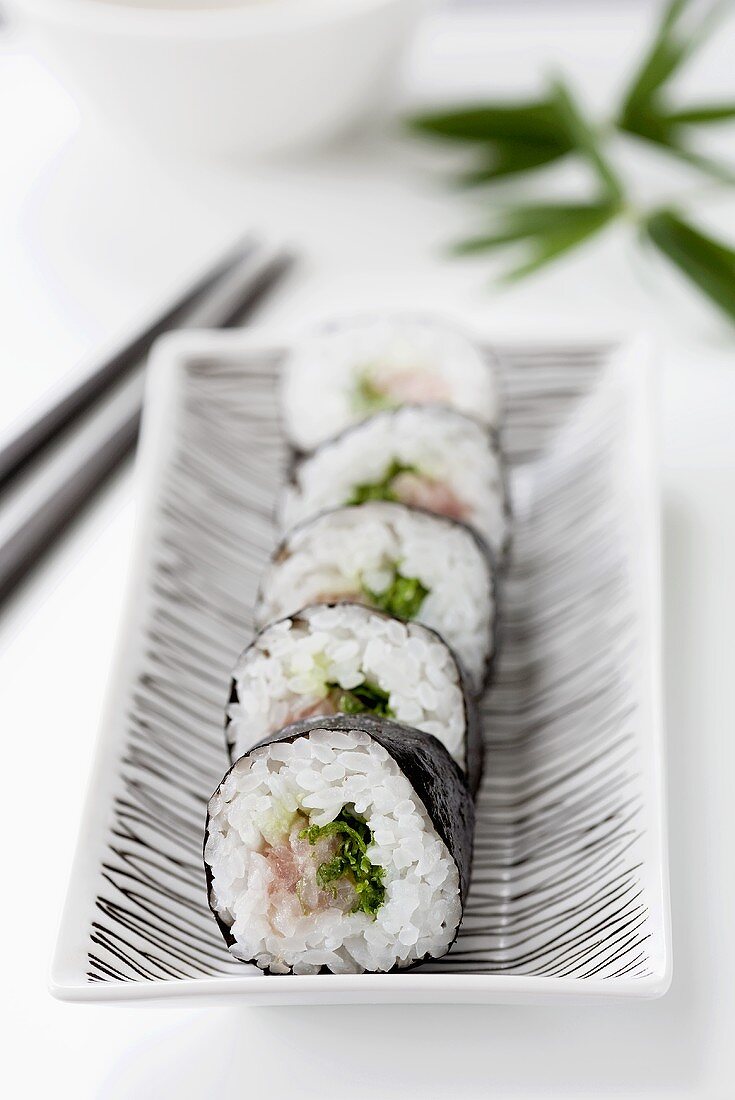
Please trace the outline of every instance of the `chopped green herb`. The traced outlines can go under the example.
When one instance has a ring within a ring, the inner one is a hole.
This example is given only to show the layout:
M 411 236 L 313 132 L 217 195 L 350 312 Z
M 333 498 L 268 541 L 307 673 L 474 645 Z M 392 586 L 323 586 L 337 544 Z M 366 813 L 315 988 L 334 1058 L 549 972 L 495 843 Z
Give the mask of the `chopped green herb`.
M 373 482 L 362 483 L 355 486 L 351 495 L 345 503 L 349 505 L 359 505 L 371 501 L 395 501 L 399 499 L 393 488 L 393 483 L 398 476 L 403 473 L 418 473 L 416 467 L 401 462 L 394 458 L 387 468 L 382 478 Z
M 338 692 L 337 705 L 339 710 L 347 714 L 372 713 L 382 717 L 393 717 L 394 713 L 389 706 L 390 696 L 376 685 L 366 682 L 349 690 L 341 689 L 337 683 L 330 683 L 326 685 L 328 689 Z
M 341 847 L 331 859 L 320 864 L 317 870 L 317 882 L 321 888 L 334 891 L 334 883 L 345 876 L 353 882 L 358 900 L 352 912 L 361 911 L 374 918 L 385 897 L 385 888 L 382 882 L 384 869 L 371 863 L 366 854 L 367 849 L 372 842 L 372 832 L 368 825 L 345 807 L 335 820 L 323 826 L 312 825 L 302 830 L 299 835 L 313 846 L 322 838 L 334 835 L 341 835 Z
M 380 592 L 372 591 L 363 585 L 363 592 L 374 606 L 398 618 L 409 620 L 416 618 L 429 591 L 418 578 L 403 576 L 395 567 L 393 579 L 386 589 Z
M 395 407 L 396 403 L 392 397 L 378 388 L 367 372 L 363 372 L 358 379 L 355 389 L 353 401 L 356 412 L 366 414 L 371 414 L 386 409 Z

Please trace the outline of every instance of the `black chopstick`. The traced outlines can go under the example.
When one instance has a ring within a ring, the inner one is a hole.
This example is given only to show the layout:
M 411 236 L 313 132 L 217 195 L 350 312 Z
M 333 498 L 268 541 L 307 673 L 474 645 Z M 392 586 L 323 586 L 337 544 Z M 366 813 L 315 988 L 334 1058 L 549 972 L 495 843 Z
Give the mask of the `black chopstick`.
M 157 337 L 168 330 L 176 327 L 182 316 L 197 300 L 256 249 L 255 241 L 245 240 L 230 248 L 223 256 L 170 304 L 161 315 L 77 382 L 73 382 L 41 412 L 0 449 L 0 490 L 6 488 L 16 476 L 41 455 L 45 448 L 83 414 L 113 385 L 119 381 L 138 364 Z
M 85 504 L 134 447 L 139 433 L 140 413 L 138 408 L 123 421 L 94 453 L 93 460 L 80 462 L 68 479 L 44 500 L 42 507 L 36 511 L 17 529 L 0 549 L 0 604 L 6 599 L 78 514 Z
M 138 437 L 141 416 L 142 372 L 139 386 L 133 377 L 127 391 L 123 390 L 116 398 L 121 407 L 111 426 L 105 428 L 102 439 L 82 447 L 80 453 L 61 477 L 52 482 L 0 547 L 0 602 L 5 600 L 78 514 L 96 491 L 134 448 Z M 266 296 L 282 279 L 293 264 L 293 255 L 279 251 L 259 263 L 238 263 L 222 284 L 233 284 L 209 288 L 198 313 L 206 315 L 206 300 L 218 299 L 212 307 L 218 315 L 205 318 L 210 327 L 232 327 L 251 317 Z M 236 273 L 243 265 L 246 270 L 238 286 Z

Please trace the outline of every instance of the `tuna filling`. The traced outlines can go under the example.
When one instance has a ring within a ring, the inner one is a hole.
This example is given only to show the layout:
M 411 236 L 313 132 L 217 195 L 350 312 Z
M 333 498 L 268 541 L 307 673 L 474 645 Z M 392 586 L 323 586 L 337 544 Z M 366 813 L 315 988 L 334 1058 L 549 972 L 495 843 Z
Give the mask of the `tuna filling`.
M 275 844 L 268 844 L 264 852 L 271 874 L 268 891 L 274 928 L 291 917 L 296 903 L 302 914 L 306 915 L 332 908 L 348 913 L 363 912 L 373 919 L 384 899 L 383 868 L 372 864 L 366 853 L 373 839 L 370 827 L 345 807 L 335 820 L 323 826 L 310 825 L 303 814 L 297 812 L 288 833 Z
M 370 713 L 380 717 L 394 717 L 394 713 L 390 706 L 390 695 L 376 685 L 366 681 L 350 689 L 343 689 L 338 683 L 330 682 L 325 683 L 325 695 L 294 710 L 289 714 L 287 724 L 297 722 L 312 717 L 327 717 L 341 713 L 350 714 Z
M 422 472 L 416 467 L 394 459 L 387 467 L 382 477 L 372 482 L 359 483 L 355 486 L 349 498 L 345 501 L 345 505 L 358 505 L 371 501 L 386 501 L 399 502 L 459 520 L 467 518 L 469 511 L 465 502 L 459 498 L 447 484 Z
M 440 403 L 448 401 L 450 395 L 448 386 L 444 379 L 424 369 L 412 369 L 408 368 L 396 369 L 378 365 L 361 373 L 358 379 L 354 395 L 354 407 L 358 413 L 372 413 L 389 408 L 393 408 L 405 403 Z

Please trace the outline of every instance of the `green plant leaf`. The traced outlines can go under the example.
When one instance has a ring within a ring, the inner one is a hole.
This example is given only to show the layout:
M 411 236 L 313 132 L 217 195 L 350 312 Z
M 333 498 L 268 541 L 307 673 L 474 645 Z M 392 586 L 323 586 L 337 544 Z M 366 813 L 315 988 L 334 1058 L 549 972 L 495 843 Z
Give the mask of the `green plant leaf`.
M 557 117 L 555 107 L 550 101 L 546 100 L 537 102 L 484 104 L 463 106 L 453 110 L 416 114 L 407 120 L 408 127 L 417 132 L 453 141 L 468 142 L 525 141 L 533 144 L 568 145 L 567 136 Z
M 735 170 L 726 164 L 699 153 L 688 144 L 688 136 L 685 132 L 685 128 L 670 122 L 669 116 L 661 116 L 649 113 L 643 113 L 638 120 L 636 130 L 630 132 L 636 136 L 662 148 L 668 153 L 689 164 L 720 182 L 731 184 L 735 182 Z
M 588 122 L 579 108 L 567 85 L 562 80 L 555 80 L 552 85 L 554 101 L 560 118 L 574 146 L 587 160 L 597 175 L 606 193 L 617 198 L 621 197 L 623 188 L 620 181 L 602 153 L 598 136 Z
M 712 34 L 721 20 L 732 10 L 732 0 L 715 0 L 702 16 L 698 26 L 694 27 L 680 28 L 687 42 L 687 48 L 684 60 L 688 59 Z
M 585 158 L 599 182 L 599 198 L 589 203 L 554 203 L 514 206 L 496 212 L 493 221 L 473 236 L 457 243 L 452 251 L 459 254 L 479 253 L 517 244 L 527 246 L 527 259 L 506 274 L 505 281 L 518 279 L 541 268 L 586 241 L 628 208 L 624 184 L 607 158 L 603 143 L 607 134 L 589 122 L 566 83 L 558 79 L 551 84 L 548 97 L 529 103 L 477 105 L 417 116 L 408 123 L 415 131 L 475 147 L 479 154 L 477 165 L 461 179 L 464 184 L 481 184 L 548 165 L 571 152 Z M 669 82 L 707 37 L 722 14 L 732 8 L 733 0 L 707 0 L 692 11 L 694 0 L 670 0 L 663 11 L 655 36 L 631 80 L 614 125 L 723 182 L 735 183 L 735 169 L 695 150 L 689 143 L 693 126 L 735 121 L 735 103 L 725 102 L 676 107 L 666 102 Z M 735 260 L 733 251 L 694 229 L 675 212 L 660 210 L 642 220 L 644 235 L 730 316 L 735 316 Z M 374 486 L 358 488 L 378 492 Z
M 514 282 L 535 272 L 581 244 L 596 234 L 616 216 L 618 208 L 611 204 L 600 204 L 599 209 L 589 212 L 585 217 L 572 218 L 562 225 L 536 236 L 530 257 L 527 261 L 505 273 L 501 281 L 506 283 Z
M 656 231 L 662 231 L 678 241 L 694 255 L 726 277 L 735 278 L 735 249 L 711 238 L 684 220 L 677 211 L 665 209 L 654 212 L 647 217 L 645 224 L 648 228 L 653 226 Z
M 685 58 L 686 42 L 676 42 L 673 36 L 679 18 L 690 0 L 671 0 L 664 10 L 657 32 L 624 98 L 621 117 L 625 129 L 629 127 L 625 124 L 633 119 L 642 105 L 647 105 L 654 95 L 673 74 Z
M 717 22 L 730 6 L 730 0 L 716 0 L 700 18 L 698 25 L 691 27 L 681 27 L 682 19 L 691 0 L 672 0 L 664 10 L 657 32 L 625 95 L 619 117 L 619 127 L 639 134 L 639 124 L 646 114 L 651 112 L 651 106 L 659 99 L 664 88 L 694 52 L 712 32 Z
M 566 155 L 573 147 L 566 129 L 559 118 L 556 106 L 550 99 L 537 102 L 475 105 L 444 112 L 419 114 L 408 120 L 408 126 L 416 132 L 438 138 L 482 147 L 482 158 L 476 167 L 459 178 L 461 186 L 473 186 L 490 182 L 518 173 L 542 167 Z
M 456 254 L 463 255 L 485 251 L 531 238 L 569 228 L 574 225 L 584 226 L 599 219 L 608 220 L 617 212 L 617 207 L 608 202 L 592 203 L 558 203 L 536 204 L 507 208 L 499 211 L 492 229 L 461 241 L 454 245 L 452 251 Z
M 678 139 L 667 141 L 666 146 L 668 152 L 722 183 L 735 184 L 735 169 L 721 162 L 715 160 L 697 152 L 678 140 Z
M 668 111 L 664 117 L 665 123 L 675 126 L 714 123 L 718 123 L 735 120 L 735 103 L 723 103 L 721 104 L 704 104 L 694 107 Z
M 645 220 L 642 227 L 646 236 L 694 284 L 735 322 L 735 250 L 719 243 L 687 223 L 679 214 L 671 210 L 660 210 L 649 215 Z
M 457 182 L 464 187 L 472 187 L 492 182 L 505 177 L 545 166 L 568 154 L 570 147 L 524 141 L 503 140 L 490 146 L 482 162 L 475 168 L 461 175 Z
M 676 125 L 671 123 L 665 115 L 647 106 L 639 108 L 630 124 L 624 127 L 626 131 L 647 140 L 667 147 L 676 137 Z

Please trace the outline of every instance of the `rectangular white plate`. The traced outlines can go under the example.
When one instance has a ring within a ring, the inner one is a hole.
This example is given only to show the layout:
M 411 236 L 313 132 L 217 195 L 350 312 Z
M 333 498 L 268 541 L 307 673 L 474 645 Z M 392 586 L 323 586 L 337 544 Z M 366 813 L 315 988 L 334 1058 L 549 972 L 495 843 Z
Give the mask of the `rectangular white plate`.
M 648 355 L 644 346 L 484 345 L 506 389 L 505 441 L 515 516 L 513 561 L 504 587 L 502 652 L 495 683 L 484 704 L 487 763 L 479 800 L 473 878 L 462 931 L 450 955 L 413 973 L 382 975 L 266 976 L 229 958 L 207 906 L 200 855 L 206 800 L 227 767 L 221 724 L 231 665 L 249 638 L 258 579 L 277 538 L 272 515 L 288 457 L 278 418 L 277 384 L 283 344 L 265 334 L 187 333 L 163 341 L 152 369 L 138 466 L 140 511 L 124 624 L 51 978 L 53 992 L 64 999 L 85 1000 L 240 997 L 250 1003 L 547 1001 L 656 996 L 667 990 L 671 968 L 664 816 L 662 728 L 660 690 L 658 499 L 654 475 Z

